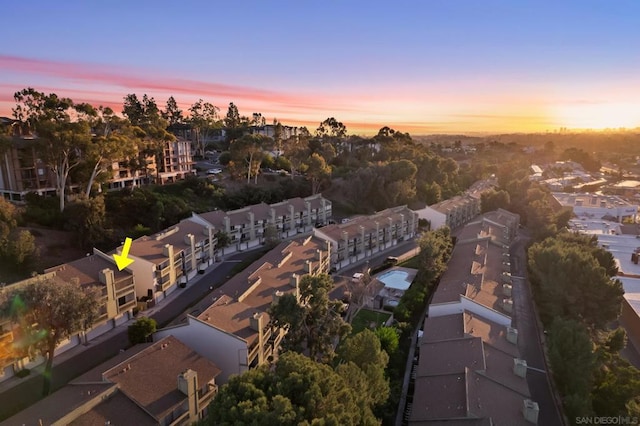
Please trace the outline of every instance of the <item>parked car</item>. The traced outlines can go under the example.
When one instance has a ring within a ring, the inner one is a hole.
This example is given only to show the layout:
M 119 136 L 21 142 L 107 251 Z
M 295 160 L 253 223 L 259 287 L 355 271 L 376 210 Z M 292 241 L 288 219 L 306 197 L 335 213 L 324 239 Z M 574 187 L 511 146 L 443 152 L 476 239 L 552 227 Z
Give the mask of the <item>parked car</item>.
M 207 174 L 218 174 L 222 173 L 222 170 L 218 168 L 213 168 L 215 169 L 209 169 L 207 172 Z
M 399 261 L 400 260 L 396 257 L 390 256 L 385 259 L 384 263 L 388 265 L 396 265 Z
M 354 273 L 352 277 L 352 282 L 356 282 L 355 283 L 359 282 L 363 279 L 364 275 L 363 273 Z

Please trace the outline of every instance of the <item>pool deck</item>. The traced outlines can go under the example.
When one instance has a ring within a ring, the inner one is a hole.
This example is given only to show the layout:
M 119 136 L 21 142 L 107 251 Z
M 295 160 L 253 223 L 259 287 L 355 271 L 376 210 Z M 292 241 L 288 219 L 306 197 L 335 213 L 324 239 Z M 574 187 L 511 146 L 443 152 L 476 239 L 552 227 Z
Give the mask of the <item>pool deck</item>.
M 406 290 L 402 290 L 385 287 L 383 282 L 376 279 L 380 276 L 393 271 L 402 271 L 408 274 L 405 280 L 412 283 L 418 271 L 417 269 L 396 266 L 389 269 L 385 271 L 381 272 L 374 277 L 375 281 L 376 282 L 383 286 L 377 293 L 377 295 L 382 297 L 385 304 L 390 301 L 394 301 L 398 302 Z

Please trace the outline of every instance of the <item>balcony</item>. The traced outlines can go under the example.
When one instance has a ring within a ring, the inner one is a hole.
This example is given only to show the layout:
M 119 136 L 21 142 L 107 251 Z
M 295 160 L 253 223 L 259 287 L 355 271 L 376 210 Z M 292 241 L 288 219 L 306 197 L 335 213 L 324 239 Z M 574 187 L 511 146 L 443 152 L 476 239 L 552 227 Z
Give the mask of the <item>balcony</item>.
M 134 308 L 137 304 L 136 300 L 134 299 L 131 300 L 119 306 L 118 305 L 118 309 L 119 313 L 121 313 L 129 310 Z
M 134 286 L 133 277 L 128 277 L 130 278 L 126 278 L 121 281 L 115 283 L 115 288 L 116 296 L 120 297 L 121 296 L 126 293 L 133 292 L 134 290 Z

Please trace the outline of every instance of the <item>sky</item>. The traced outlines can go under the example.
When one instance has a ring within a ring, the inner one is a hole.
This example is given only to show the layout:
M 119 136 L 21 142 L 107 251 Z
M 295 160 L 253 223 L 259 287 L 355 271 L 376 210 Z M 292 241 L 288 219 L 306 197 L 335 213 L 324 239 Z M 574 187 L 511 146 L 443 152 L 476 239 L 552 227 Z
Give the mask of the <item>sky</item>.
M 234 102 L 243 116 L 259 111 L 270 123 L 275 118 L 286 125 L 307 126 L 312 132 L 324 118 L 334 117 L 345 124 L 350 134 L 375 134 L 383 125 L 415 135 L 439 133 L 463 134 L 468 133 L 545 132 L 562 128 L 640 128 L 640 2 L 636 0 L 596 1 L 497 0 L 333 1 L 120 1 L 24 1 L 3 4 L 0 31 L 0 116 L 11 116 L 15 92 L 27 87 L 122 111 L 122 99 L 129 93 L 152 95 L 162 107 L 172 95 L 185 112 L 199 97 L 219 107 L 223 116 L 230 102 Z

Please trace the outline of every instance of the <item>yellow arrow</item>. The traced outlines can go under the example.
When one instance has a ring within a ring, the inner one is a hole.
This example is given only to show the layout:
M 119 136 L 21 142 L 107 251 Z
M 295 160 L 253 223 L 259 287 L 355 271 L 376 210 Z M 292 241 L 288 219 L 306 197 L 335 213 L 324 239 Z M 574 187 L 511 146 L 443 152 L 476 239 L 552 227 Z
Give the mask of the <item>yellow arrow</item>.
M 131 238 L 127 237 L 124 244 L 121 255 L 116 254 L 112 254 L 119 270 L 121 270 L 125 268 L 135 261 L 134 259 L 128 258 L 128 254 L 131 246 L 132 240 Z

